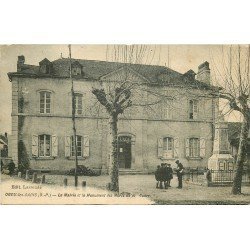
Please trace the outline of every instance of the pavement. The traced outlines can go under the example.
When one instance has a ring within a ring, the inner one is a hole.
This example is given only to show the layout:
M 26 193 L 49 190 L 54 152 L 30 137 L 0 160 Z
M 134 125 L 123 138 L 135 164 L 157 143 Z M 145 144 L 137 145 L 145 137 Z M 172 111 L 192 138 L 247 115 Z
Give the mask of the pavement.
M 183 183 L 183 189 L 177 189 L 178 183 L 177 179 L 175 175 L 171 183 L 171 187 L 167 189 L 156 189 L 156 183 L 154 175 L 121 175 L 119 178 L 120 193 L 129 193 L 143 197 L 147 197 L 156 204 L 250 204 L 250 186 L 242 186 L 242 195 L 231 195 L 231 187 L 210 187 L 198 185 L 194 185 L 186 182 Z M 109 181 L 109 176 L 105 175 L 94 177 L 83 176 L 79 177 L 79 184 L 80 186 L 82 181 L 86 181 L 88 187 L 92 187 L 98 189 L 105 190 L 106 186 Z M 67 177 L 69 186 L 74 186 L 74 176 L 46 175 L 46 182 L 54 185 L 63 186 L 63 179 Z

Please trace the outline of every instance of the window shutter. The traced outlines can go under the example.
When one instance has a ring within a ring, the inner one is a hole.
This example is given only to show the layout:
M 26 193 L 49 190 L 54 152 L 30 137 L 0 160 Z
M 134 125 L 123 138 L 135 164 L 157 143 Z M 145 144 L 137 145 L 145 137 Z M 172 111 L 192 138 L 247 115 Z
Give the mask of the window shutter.
M 205 157 L 205 146 L 206 142 L 205 138 L 200 138 L 200 157 Z
M 189 141 L 189 138 L 187 138 L 186 141 L 186 157 L 189 157 L 190 155 Z
M 158 156 L 159 158 L 163 156 L 163 138 L 158 138 Z
M 179 146 L 179 138 L 175 137 L 177 138 L 174 138 L 174 157 L 177 158 L 178 158 Z
M 89 157 L 90 150 L 89 145 L 89 136 L 87 135 L 86 134 L 83 138 L 83 145 L 84 143 L 83 150 L 83 156 L 85 157 Z
M 65 139 L 65 157 L 70 157 L 70 146 L 71 138 L 70 140 L 71 137 L 70 136 L 66 136 Z
M 58 137 L 56 135 L 52 135 L 52 155 L 53 157 L 57 157 L 58 155 Z
M 32 156 L 34 157 L 38 157 L 38 135 L 33 135 L 32 138 Z

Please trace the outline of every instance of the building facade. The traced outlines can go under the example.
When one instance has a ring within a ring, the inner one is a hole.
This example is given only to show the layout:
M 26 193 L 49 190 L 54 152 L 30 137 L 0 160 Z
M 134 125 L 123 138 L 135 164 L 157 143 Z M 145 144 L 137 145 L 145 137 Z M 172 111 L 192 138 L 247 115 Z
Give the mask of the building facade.
M 178 158 L 185 167 L 207 167 L 208 158 L 212 155 L 214 122 L 218 112 L 218 100 L 212 97 L 211 92 L 215 90 L 210 84 L 210 73 L 209 64 L 205 62 L 199 66 L 197 76 L 194 71 L 190 70 L 184 74 L 179 73 L 166 67 L 101 61 L 72 59 L 72 72 L 74 83 L 76 116 L 77 152 L 79 164 L 95 169 L 101 169 L 103 173 L 108 172 L 109 160 L 108 139 L 108 115 L 92 93 L 92 88 L 109 88 L 122 82 L 134 86 L 131 97 L 133 106 L 129 108 L 119 117 L 118 126 L 118 158 L 120 171 L 154 172 L 156 166 L 163 162 L 168 162 L 173 164 Z M 23 164 L 37 170 L 64 171 L 74 167 L 75 152 L 73 139 L 71 82 L 69 76 L 70 59 L 62 58 L 51 62 L 46 58 L 39 62 L 39 66 L 25 64 L 25 56 L 18 56 L 17 71 L 8 73 L 12 86 L 12 133 L 10 145 L 10 155 L 16 164 Z

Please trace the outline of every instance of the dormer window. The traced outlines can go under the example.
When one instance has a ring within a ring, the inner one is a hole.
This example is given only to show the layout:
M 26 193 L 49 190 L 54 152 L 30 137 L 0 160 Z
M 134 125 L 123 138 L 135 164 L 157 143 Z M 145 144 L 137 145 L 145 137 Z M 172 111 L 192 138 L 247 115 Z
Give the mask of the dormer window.
M 45 74 L 50 74 L 51 72 L 51 62 L 46 58 L 44 59 L 40 62 L 39 61 L 40 69 L 40 73 Z
M 72 65 L 72 75 L 74 76 L 78 76 L 82 75 L 82 68 L 81 64 L 76 61 L 76 63 L 75 61 Z

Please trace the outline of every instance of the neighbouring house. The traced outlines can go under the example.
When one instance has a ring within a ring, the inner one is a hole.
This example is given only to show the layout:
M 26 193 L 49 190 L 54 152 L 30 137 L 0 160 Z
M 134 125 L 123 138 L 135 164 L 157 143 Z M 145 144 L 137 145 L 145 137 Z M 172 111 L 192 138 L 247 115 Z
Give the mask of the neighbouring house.
M 228 135 L 229 141 L 231 148 L 231 152 L 232 156 L 236 159 L 238 152 L 239 142 L 240 138 L 241 126 L 242 123 L 238 122 L 228 122 Z M 247 161 L 246 163 L 249 168 L 250 164 L 250 131 L 248 136 L 247 151 Z
M 8 156 L 8 137 L 7 133 L 3 134 L 0 134 L 0 158 L 7 158 Z
M 201 64 L 198 68 L 197 74 L 192 70 L 182 74 L 163 66 L 123 63 L 103 61 L 72 59 L 72 71 L 76 100 L 75 104 L 76 112 L 77 153 L 79 164 L 92 168 L 102 169 L 103 173 L 108 172 L 109 160 L 109 151 L 107 147 L 108 137 L 108 117 L 104 108 L 100 106 L 92 92 L 92 87 L 111 86 L 122 81 L 126 81 L 137 86 L 132 92 L 132 101 L 135 105 L 129 108 L 120 116 L 118 126 L 118 157 L 120 170 L 128 172 L 133 171 L 148 173 L 154 171 L 157 165 L 164 161 L 174 164 L 177 158 L 187 167 L 206 167 L 209 158 L 212 154 L 215 118 L 218 114 L 218 99 L 209 94 L 217 89 L 210 84 L 210 71 L 208 62 Z M 37 65 L 31 65 L 25 64 L 25 56 L 18 56 L 17 71 L 8 73 L 9 79 L 12 85 L 12 133 L 10 154 L 17 165 L 20 161 L 34 169 L 63 171 L 74 167 L 74 146 L 71 114 L 72 109 L 71 82 L 69 76 L 69 70 L 70 60 L 65 57 L 51 62 L 46 58 Z

